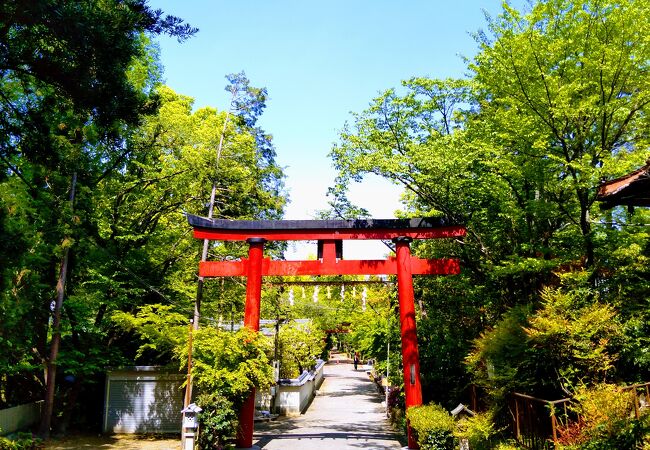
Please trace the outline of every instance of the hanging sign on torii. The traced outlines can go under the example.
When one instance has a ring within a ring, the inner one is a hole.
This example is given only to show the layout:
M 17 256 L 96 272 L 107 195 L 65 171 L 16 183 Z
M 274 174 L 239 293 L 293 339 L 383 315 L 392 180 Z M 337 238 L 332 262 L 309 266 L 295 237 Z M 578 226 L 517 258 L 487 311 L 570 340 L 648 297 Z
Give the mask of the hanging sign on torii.
M 455 238 L 465 236 L 465 227 L 452 223 L 445 218 L 395 219 L 305 220 L 264 220 L 254 221 L 211 219 L 189 215 L 188 220 L 194 231 L 194 238 L 225 241 L 246 241 L 249 245 L 248 258 L 243 258 L 239 261 L 204 261 L 199 264 L 199 277 L 247 276 L 247 280 L 244 325 L 259 332 L 262 276 L 372 275 L 397 275 L 406 404 L 406 408 L 422 404 L 412 275 L 451 275 L 460 273 L 459 261 L 455 259 L 423 259 L 411 256 L 409 243 L 414 239 Z M 298 261 L 272 260 L 263 256 L 265 241 L 285 241 L 289 240 L 317 240 L 318 244 L 318 260 Z M 396 256 L 381 260 L 343 260 L 342 255 L 342 240 L 393 240 Z M 254 389 L 240 410 L 240 428 L 237 438 L 237 447 L 242 448 L 252 448 L 255 396 Z M 418 448 L 409 426 L 408 431 L 409 448 Z

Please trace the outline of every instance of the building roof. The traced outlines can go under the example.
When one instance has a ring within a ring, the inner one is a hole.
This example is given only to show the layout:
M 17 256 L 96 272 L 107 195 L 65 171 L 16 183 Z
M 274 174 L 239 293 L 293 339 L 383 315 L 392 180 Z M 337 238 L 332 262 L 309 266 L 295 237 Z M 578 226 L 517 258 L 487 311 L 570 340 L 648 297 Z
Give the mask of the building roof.
M 597 195 L 597 200 L 602 202 L 602 207 L 608 209 L 618 205 L 637 206 L 642 206 L 646 207 L 650 206 L 650 160 L 648 160 L 644 166 L 633 172 L 622 177 L 603 183 L 599 188 Z

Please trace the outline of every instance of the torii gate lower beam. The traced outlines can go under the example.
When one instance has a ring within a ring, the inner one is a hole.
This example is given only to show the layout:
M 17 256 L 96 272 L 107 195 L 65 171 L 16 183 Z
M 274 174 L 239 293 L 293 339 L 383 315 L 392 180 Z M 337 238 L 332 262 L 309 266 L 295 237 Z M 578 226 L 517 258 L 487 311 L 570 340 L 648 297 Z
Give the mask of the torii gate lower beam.
M 262 276 L 337 275 L 397 275 L 406 407 L 418 406 L 422 404 L 413 284 L 412 275 L 434 275 L 457 274 L 460 270 L 458 261 L 451 259 L 423 259 L 412 257 L 410 253 L 410 242 L 415 238 L 423 239 L 465 236 L 465 227 L 450 224 L 445 220 L 417 219 L 404 220 L 396 219 L 383 220 L 317 221 L 231 221 L 187 216 L 197 238 L 223 240 L 245 240 L 250 244 L 248 258 L 240 261 L 213 261 L 200 263 L 199 275 L 203 277 L 236 276 L 247 276 L 247 281 L 244 325 L 255 331 L 259 331 Z M 391 239 L 396 245 L 396 257 L 385 260 L 371 260 L 349 261 L 336 258 L 336 242 L 343 239 Z M 264 244 L 268 240 L 323 240 L 322 260 L 317 261 L 273 261 L 263 256 Z M 255 402 L 254 388 L 240 410 L 240 427 L 236 442 L 239 448 L 253 448 L 253 425 Z M 419 447 L 408 426 L 408 447 L 415 450 Z

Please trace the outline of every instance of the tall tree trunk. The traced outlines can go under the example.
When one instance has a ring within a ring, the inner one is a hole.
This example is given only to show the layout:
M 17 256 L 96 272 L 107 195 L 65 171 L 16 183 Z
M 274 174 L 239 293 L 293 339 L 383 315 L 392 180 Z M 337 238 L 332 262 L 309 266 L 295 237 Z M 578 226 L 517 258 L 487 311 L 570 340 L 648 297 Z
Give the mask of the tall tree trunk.
M 198 279 L 193 322 L 195 331 L 199 328 L 199 324 L 201 304 L 203 296 L 204 278 L 205 277 L 199 276 Z M 213 214 L 217 185 L 216 180 L 213 181 L 210 201 L 208 214 L 208 218 L 212 218 Z M 209 247 L 209 240 L 204 238 L 201 258 L 201 262 L 206 261 Z
M 581 233 L 583 237 L 585 256 L 585 268 L 591 268 L 594 264 L 595 260 L 593 238 L 591 232 L 591 227 L 589 209 L 588 193 L 584 191 L 579 193 L 580 209 L 580 223 Z
M 231 107 L 227 112 L 223 126 L 217 151 L 215 167 L 215 173 L 211 193 L 208 214 L 208 218 L 212 218 L 213 214 L 216 195 L 217 183 L 217 173 L 222 152 L 225 133 L 227 128 L 228 123 L 233 102 L 235 100 L 236 90 L 232 91 Z M 197 290 L 194 308 L 193 323 L 194 330 L 198 330 L 199 324 L 201 305 L 203 297 L 204 281 L 204 277 L 198 276 Z M 207 258 L 209 246 L 209 240 L 204 238 L 201 258 L 201 262 L 205 262 Z M 191 402 L 193 385 L 189 377 L 186 389 L 186 394 L 185 398 Z M 188 363 L 188 371 L 191 367 L 191 359 Z
M 52 333 L 52 337 L 50 349 L 50 355 L 47 362 L 46 387 L 46 391 L 40 425 L 38 435 L 44 439 L 48 439 L 50 434 L 51 420 L 53 411 L 56 377 L 56 372 L 57 360 L 61 338 L 60 324 L 67 276 L 69 253 L 69 245 L 66 243 L 63 250 L 63 254 L 60 265 L 59 275 L 56 287 L 56 300 L 53 313 Z M 74 207 L 75 194 L 77 178 L 77 172 L 75 171 L 72 176 L 69 200 L 72 210 Z
M 217 151 L 215 169 L 215 176 L 213 181 L 208 213 L 208 218 L 212 218 L 213 214 L 216 195 L 217 183 L 216 178 L 223 147 L 224 138 L 232 107 L 236 95 L 236 91 L 232 90 L 231 106 L 227 112 L 224 122 Z M 199 328 L 200 310 L 203 297 L 204 277 L 198 276 L 197 291 L 195 303 L 193 322 L 195 331 Z M 201 259 L 201 263 L 206 261 L 209 247 L 209 239 L 204 239 Z

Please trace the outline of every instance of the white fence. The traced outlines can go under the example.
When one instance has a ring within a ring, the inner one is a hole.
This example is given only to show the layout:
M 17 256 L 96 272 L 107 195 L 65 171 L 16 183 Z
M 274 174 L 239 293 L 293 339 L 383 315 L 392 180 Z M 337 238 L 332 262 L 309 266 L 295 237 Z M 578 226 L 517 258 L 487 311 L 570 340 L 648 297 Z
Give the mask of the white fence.
M 288 416 L 296 416 L 301 414 L 309 405 L 316 391 L 323 382 L 323 371 L 324 361 L 319 361 L 314 370 L 308 372 L 304 372 L 298 379 L 292 379 L 282 380 L 276 388 L 276 394 L 274 406 L 277 413 Z M 258 409 L 266 410 L 270 409 L 271 396 L 268 392 L 257 393 L 256 405 Z
M 40 418 L 43 401 L 38 401 L 33 403 L 21 405 L 3 410 L 0 410 L 0 434 L 7 434 L 26 429 L 38 423 Z

